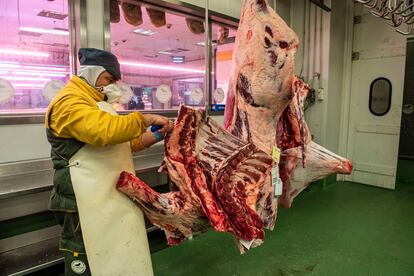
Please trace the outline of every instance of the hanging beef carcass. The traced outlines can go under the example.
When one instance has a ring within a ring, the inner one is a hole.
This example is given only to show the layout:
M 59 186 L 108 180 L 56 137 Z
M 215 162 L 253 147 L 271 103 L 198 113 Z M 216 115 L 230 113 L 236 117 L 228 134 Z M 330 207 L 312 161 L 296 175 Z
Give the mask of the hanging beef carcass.
M 198 34 L 202 34 L 205 32 L 204 23 L 204 22 L 197 20 L 189 18 L 185 18 L 187 26 L 191 32 L 192 33 L 198 35 Z
M 265 0 L 244 0 L 242 8 L 242 12 L 236 37 L 235 48 L 233 56 L 233 66 L 225 110 L 225 127 L 231 132 L 245 141 L 251 142 L 266 153 L 271 154 L 273 148 L 276 144 L 276 126 L 283 111 L 288 105 L 292 97 L 292 84 L 294 80 L 294 60 L 297 47 L 299 42 L 297 36 L 266 2 Z M 274 195 L 274 188 L 271 183 L 271 179 L 269 175 L 265 182 L 263 191 L 260 195 L 257 202 L 257 209 L 267 228 L 273 229 L 276 217 L 277 199 Z
M 119 10 L 118 0 L 110 0 L 110 22 L 112 23 L 116 23 L 120 22 L 120 8 Z
M 221 26 L 220 26 L 218 31 L 218 35 L 217 39 L 219 43 L 225 43 L 229 36 L 229 28 Z
M 323 178 L 331 174 L 337 173 L 348 174 L 352 172 L 352 165 L 350 161 L 333 153 L 312 141 L 310 131 L 306 123 L 304 115 L 304 102 L 309 90 L 309 86 L 299 79 L 295 77 L 293 84 L 293 96 L 292 101 L 284 111 L 277 127 L 277 144 L 282 152 L 280 158 L 279 173 L 283 183 L 283 192 L 278 203 L 284 207 L 291 207 L 294 198 L 312 182 Z
M 157 193 L 132 174 L 123 171 L 116 188 L 131 197 L 142 209 L 151 222 L 165 231 L 169 245 L 175 245 L 194 234 L 204 231 L 211 225 L 216 231 L 233 233 L 241 251 L 245 252 L 244 241 L 250 241 L 252 248 L 262 243 L 264 236 L 264 222 L 256 212 L 257 200 L 263 188 L 272 165 L 272 158 L 251 143 L 242 141 L 226 131 L 210 118 L 206 122 L 203 118 L 203 111 L 181 106 L 175 126 L 172 132 L 168 134 L 165 140 L 165 159 L 162 167 L 169 175 L 174 185 L 174 191 L 163 194 Z
M 241 252 L 262 242 L 265 228 L 273 229 L 275 223 L 277 203 L 269 172 L 273 162 L 270 155 L 277 144 L 277 139 L 284 139 L 280 173 L 283 180 L 292 184 L 296 182 L 305 183 L 332 170 L 332 161 L 323 158 L 333 155 L 310 141 L 310 133 L 304 120 L 302 103 L 307 86 L 293 75 L 294 57 L 298 42 L 296 35 L 268 5 L 264 0 L 244 0 L 242 13 L 234 50 L 232 79 L 229 90 L 225 115 L 225 126 L 230 132 L 223 131 L 213 120 L 203 121 L 203 113 L 185 107 L 181 107 L 175 129 L 167 137 L 165 143 L 165 161 L 162 170 L 167 171 L 174 184 L 174 190 L 166 194 L 158 194 L 133 175 L 126 173 L 122 174 L 118 184 L 118 189 L 134 199 L 153 223 L 161 227 L 166 233 L 169 244 L 176 244 L 195 233 L 203 232 L 210 224 L 215 230 L 229 232 L 235 235 Z M 285 137 L 280 136 L 277 130 L 279 119 L 286 108 L 285 132 L 295 129 Z M 294 96 L 295 104 L 286 109 Z M 341 166 L 346 169 L 346 162 L 340 163 L 337 169 Z M 305 163 L 305 173 L 300 169 Z M 300 172 L 304 177 L 296 177 Z
M 124 16 L 125 21 L 129 24 L 133 26 L 138 26 L 142 24 L 143 22 L 141 7 L 138 3 L 132 4 L 128 2 L 124 1 L 122 1 L 121 5 Z
M 152 24 L 157 28 L 166 25 L 166 16 L 164 11 L 159 10 L 151 8 L 146 8 L 147 13 L 150 19 Z
M 295 34 L 267 4 L 265 0 L 246 0 L 243 5 L 242 14 L 236 40 L 235 51 L 233 57 L 233 66 L 232 79 L 228 93 L 225 116 L 225 127 L 235 135 L 246 141 L 250 141 L 267 153 L 272 152 L 272 148 L 276 146 L 282 151 L 279 167 L 279 174 L 284 186 L 280 201 L 282 206 L 290 207 L 293 200 L 310 182 L 320 179 L 334 173 L 341 173 L 350 174 L 352 167 L 350 161 L 333 153 L 311 141 L 311 134 L 304 117 L 304 101 L 310 87 L 293 75 L 294 57 L 298 44 L 298 40 Z M 261 217 L 272 217 L 274 222 L 276 215 L 276 201 L 273 197 L 273 189 L 270 178 L 264 186 L 270 187 L 257 203 L 261 203 L 266 207 L 257 209 L 262 210 Z M 272 229 L 274 224 L 269 224 L 268 228 Z

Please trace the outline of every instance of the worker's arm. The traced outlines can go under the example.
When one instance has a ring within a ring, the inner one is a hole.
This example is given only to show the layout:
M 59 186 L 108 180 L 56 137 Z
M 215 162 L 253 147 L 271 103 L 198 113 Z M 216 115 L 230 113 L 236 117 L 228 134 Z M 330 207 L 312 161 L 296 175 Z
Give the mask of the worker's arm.
M 149 147 L 158 142 L 160 141 L 156 139 L 154 135 L 154 133 L 147 131 L 137 138 L 135 138 L 132 140 L 131 141 L 131 151 L 133 152 L 137 152 Z
M 98 106 L 91 106 L 89 102 L 77 95 L 73 95 L 66 97 L 54 105 L 50 119 L 50 128 L 58 137 L 69 138 L 73 138 L 91 145 L 100 146 L 113 145 L 129 141 L 142 135 L 149 125 L 153 124 L 157 118 L 152 117 L 144 118 L 141 113 L 136 112 L 123 116 L 113 115 L 104 111 L 100 110 Z

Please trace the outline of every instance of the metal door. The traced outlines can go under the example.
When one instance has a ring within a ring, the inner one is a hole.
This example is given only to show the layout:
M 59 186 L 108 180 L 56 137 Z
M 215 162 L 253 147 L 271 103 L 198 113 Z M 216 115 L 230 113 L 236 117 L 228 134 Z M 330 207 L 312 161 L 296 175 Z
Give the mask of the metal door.
M 358 5 L 355 11 L 356 15 L 360 17 L 355 20 L 354 35 L 351 89 L 347 155 L 352 159 L 354 167 L 353 173 L 344 179 L 359 183 L 394 189 L 395 184 L 401 117 L 405 62 L 405 46 L 406 40 L 404 36 L 399 34 L 386 24 L 384 19 L 374 17 L 370 12 Z

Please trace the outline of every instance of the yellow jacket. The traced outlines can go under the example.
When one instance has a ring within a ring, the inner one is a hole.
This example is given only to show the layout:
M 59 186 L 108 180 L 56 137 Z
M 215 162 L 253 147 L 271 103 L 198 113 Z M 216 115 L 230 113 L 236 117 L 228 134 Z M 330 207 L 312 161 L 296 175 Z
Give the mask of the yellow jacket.
M 142 149 L 141 135 L 145 132 L 148 127 L 142 117 L 141 113 L 135 112 L 125 115 L 119 116 L 108 113 L 99 109 L 97 102 L 104 101 L 104 95 L 77 76 L 73 76 L 65 87 L 54 97 L 49 106 L 46 115 L 46 128 L 50 129 L 56 137 L 67 138 L 74 138 L 79 141 L 96 146 L 106 146 L 131 141 L 131 151 L 138 151 Z

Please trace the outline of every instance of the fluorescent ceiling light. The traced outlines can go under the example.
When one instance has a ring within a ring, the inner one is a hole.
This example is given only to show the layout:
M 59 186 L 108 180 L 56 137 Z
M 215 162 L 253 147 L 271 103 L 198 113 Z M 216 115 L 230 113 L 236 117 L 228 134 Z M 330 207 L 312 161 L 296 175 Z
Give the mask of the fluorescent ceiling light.
M 4 74 L 8 72 L 12 74 L 20 75 L 39 76 L 48 76 L 61 77 L 65 77 L 70 74 L 68 68 L 62 67 L 40 66 L 25 65 L 21 65 L 15 62 L 0 61 L 0 74 Z
M 53 71 L 66 71 L 70 68 L 59 67 L 55 67 L 41 66 L 25 66 L 27 65 L 23 66 L 23 69 L 34 69 L 50 71 L 50 70 Z
M 68 67 L 63 67 L 43 66 L 23 65 L 19 64 L 16 62 L 14 62 L 0 61 L 0 70 L 10 70 L 18 68 L 20 68 L 19 70 L 21 71 L 37 73 L 47 73 L 52 72 L 50 73 L 66 74 L 70 74 L 69 69 Z
M 205 41 L 200 42 L 196 43 L 196 45 L 201 46 L 205 47 L 203 46 L 205 46 Z M 214 46 L 218 44 L 214 42 L 213 43 L 212 41 L 212 46 Z
M 162 65 L 150 64 L 139 63 L 126 61 L 121 61 L 120 64 L 123 65 L 137 67 L 147 68 L 163 70 L 168 71 L 184 72 L 197 73 L 205 73 L 205 71 L 204 70 L 200 70 L 188 68 L 183 68 L 171 66 Z
M 14 49 L 0 48 L 0 54 L 4 54 L 22 56 L 20 55 L 24 56 L 43 57 L 49 57 L 49 53 L 45 52 L 36 51 L 32 51 L 20 50 Z
M 161 51 L 157 52 L 160 54 L 167 55 L 172 55 L 173 53 L 167 50 L 163 50 L 165 51 Z
M 168 55 L 177 54 L 181 52 L 185 52 L 190 50 L 189 49 L 183 48 L 177 48 L 173 49 L 168 49 L 157 52 L 160 54 Z
M 48 29 L 39 28 L 29 27 L 19 27 L 20 32 L 21 31 L 37 33 L 48 34 L 60 35 L 67 36 L 69 35 L 69 31 L 64 30 Z
M 20 70 L 18 71 L 14 71 L 13 74 L 18 75 L 36 76 L 42 76 L 59 77 L 66 77 L 69 73 L 66 74 L 62 73 L 44 72 L 26 71 Z
M 0 63 L 0 68 L 5 68 L 10 69 L 21 68 L 21 65 L 15 64 L 10 64 Z
M 156 32 L 153 31 L 148 29 L 139 28 L 133 31 L 134 33 L 146 36 L 150 36 L 155 34 Z
M 61 20 L 65 19 L 68 15 L 69 14 L 64 14 L 60 12 L 56 11 L 42 10 L 36 15 L 43 17 L 56 19 Z M 40 11 L 37 9 L 33 10 L 36 11 Z
M 40 88 L 44 87 L 45 84 L 29 84 L 23 83 L 25 84 L 19 83 L 13 83 L 11 84 L 15 87 L 26 87 L 33 88 L 37 87 L 37 88 L 41 87 Z
M 13 80 L 30 81 L 41 81 L 46 82 L 51 80 L 50 78 L 46 78 L 38 77 L 39 78 L 33 77 L 29 77 L 11 76 L 4 76 L 0 75 L 0 78 L 3 78 L 9 80 Z

